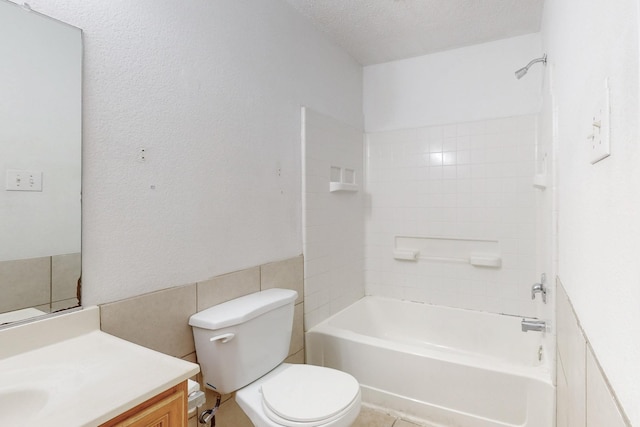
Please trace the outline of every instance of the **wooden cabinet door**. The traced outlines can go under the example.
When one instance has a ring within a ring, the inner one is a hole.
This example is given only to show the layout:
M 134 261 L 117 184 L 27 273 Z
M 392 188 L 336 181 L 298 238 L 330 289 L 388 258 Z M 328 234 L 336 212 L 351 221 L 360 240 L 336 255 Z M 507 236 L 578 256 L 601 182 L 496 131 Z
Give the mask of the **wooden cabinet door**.
M 184 422 L 184 410 L 183 397 L 182 393 L 175 393 L 137 414 L 133 415 L 115 426 L 119 427 L 185 427 Z
M 186 382 L 162 393 L 104 424 L 100 427 L 186 427 L 187 423 L 186 412 Z

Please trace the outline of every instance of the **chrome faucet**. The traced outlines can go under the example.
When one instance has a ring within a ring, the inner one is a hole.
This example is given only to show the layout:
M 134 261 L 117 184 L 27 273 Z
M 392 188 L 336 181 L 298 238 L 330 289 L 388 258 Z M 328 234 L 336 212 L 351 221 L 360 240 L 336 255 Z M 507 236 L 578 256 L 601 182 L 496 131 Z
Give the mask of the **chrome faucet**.
M 546 274 L 542 272 L 540 283 L 536 283 L 532 285 L 531 292 L 531 300 L 535 299 L 536 293 L 540 293 L 542 296 L 543 303 L 547 304 L 546 303 L 547 289 L 545 285 L 546 279 Z
M 547 322 L 533 319 L 527 319 L 523 318 L 521 322 L 521 327 L 523 332 L 534 331 L 542 332 L 546 330 L 546 323 Z

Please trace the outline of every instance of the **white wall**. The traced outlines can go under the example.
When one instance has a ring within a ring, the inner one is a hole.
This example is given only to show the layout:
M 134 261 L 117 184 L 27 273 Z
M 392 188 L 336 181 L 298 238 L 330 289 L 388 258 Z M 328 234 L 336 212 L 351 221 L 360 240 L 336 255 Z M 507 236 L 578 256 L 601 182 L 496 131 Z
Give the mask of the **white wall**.
M 542 56 L 541 44 L 539 33 L 522 36 L 403 60 L 364 67 L 364 99 L 365 131 L 370 132 L 446 124 L 538 113 L 541 105 L 541 83 L 542 68 L 539 64 L 531 68 L 525 79 L 516 80 L 514 72 L 535 58 Z
M 544 47 L 549 56 L 550 66 L 547 71 L 553 70 L 553 105 L 545 104 L 545 116 L 557 109 L 555 121 L 558 131 L 559 261 L 558 274 L 565 287 L 586 337 L 633 425 L 640 425 L 640 309 L 640 220 L 640 157 L 638 124 L 639 112 L 638 104 L 639 86 L 638 2 L 634 0 L 611 2 L 567 0 L 545 3 L 542 34 Z M 605 77 L 609 78 L 611 106 L 611 157 L 592 166 L 588 160 L 586 136 L 590 133 L 593 110 L 602 93 Z
M 303 191 L 303 227 L 305 298 L 305 329 L 310 328 L 364 296 L 364 221 L 363 136 L 362 128 L 351 126 L 339 120 L 318 113 L 308 108 L 304 108 L 303 167 L 304 178 Z M 331 167 L 353 169 L 358 191 L 330 191 Z
M 83 303 L 102 303 L 176 285 L 190 283 L 235 270 L 297 255 L 302 252 L 301 219 L 300 105 L 306 105 L 361 127 L 362 67 L 331 43 L 281 0 L 255 1 L 246 0 L 177 2 L 166 0 L 87 2 L 76 0 L 33 0 L 30 7 L 84 29 L 83 247 Z M 147 148 L 147 161 L 138 162 L 138 147 Z
M 0 42 L 0 55 L 4 64 L 0 70 L 0 177 L 0 261 L 33 258 L 80 252 L 81 115 L 81 91 L 82 51 L 80 31 L 72 27 L 4 2 L 0 6 L 0 26 L 3 36 Z M 43 181 L 42 192 L 5 191 L 6 171 L 10 169 L 38 171 L 42 173 Z

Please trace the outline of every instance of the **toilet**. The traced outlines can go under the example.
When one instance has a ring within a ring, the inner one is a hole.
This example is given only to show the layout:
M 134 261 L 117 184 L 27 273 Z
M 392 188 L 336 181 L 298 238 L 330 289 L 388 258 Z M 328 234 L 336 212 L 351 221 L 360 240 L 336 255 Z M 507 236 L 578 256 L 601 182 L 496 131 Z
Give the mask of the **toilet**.
M 310 365 L 282 363 L 288 355 L 293 322 L 294 307 L 297 291 L 276 288 L 250 294 L 212 307 L 192 315 L 189 322 L 193 329 L 197 357 L 200 364 L 205 386 L 221 394 L 236 392 L 236 401 L 256 427 L 349 427 L 359 415 L 361 403 L 360 387 L 356 379 L 347 373 L 329 368 Z

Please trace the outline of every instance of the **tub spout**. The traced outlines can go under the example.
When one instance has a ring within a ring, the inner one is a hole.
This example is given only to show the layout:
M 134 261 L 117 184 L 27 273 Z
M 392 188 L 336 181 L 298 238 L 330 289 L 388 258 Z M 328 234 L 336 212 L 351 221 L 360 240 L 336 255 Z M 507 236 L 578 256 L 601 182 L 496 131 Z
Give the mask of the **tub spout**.
M 521 322 L 521 327 L 523 332 L 534 331 L 539 331 L 541 332 L 546 330 L 546 322 L 544 321 L 529 319 L 525 319 L 523 318 Z

